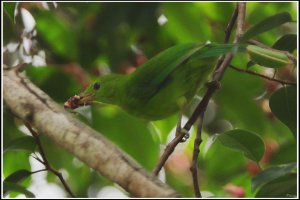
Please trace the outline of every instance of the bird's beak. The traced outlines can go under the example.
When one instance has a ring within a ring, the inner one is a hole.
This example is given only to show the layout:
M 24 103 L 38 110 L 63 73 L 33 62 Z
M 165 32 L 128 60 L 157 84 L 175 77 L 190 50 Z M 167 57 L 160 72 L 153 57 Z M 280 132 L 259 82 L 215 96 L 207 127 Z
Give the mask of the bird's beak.
M 64 108 L 67 109 L 75 109 L 79 107 L 85 106 L 86 105 L 90 105 L 94 98 L 93 99 L 94 95 L 95 94 L 88 94 L 90 95 L 78 96 L 80 95 L 75 95 L 69 98 L 64 104 Z

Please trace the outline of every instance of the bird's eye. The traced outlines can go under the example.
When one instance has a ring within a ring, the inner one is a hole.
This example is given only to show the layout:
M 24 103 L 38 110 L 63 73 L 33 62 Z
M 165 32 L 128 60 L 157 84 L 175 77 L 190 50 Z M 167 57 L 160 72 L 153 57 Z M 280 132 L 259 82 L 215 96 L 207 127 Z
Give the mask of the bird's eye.
M 100 87 L 100 83 L 98 82 L 96 82 L 93 87 L 94 90 L 98 90 Z

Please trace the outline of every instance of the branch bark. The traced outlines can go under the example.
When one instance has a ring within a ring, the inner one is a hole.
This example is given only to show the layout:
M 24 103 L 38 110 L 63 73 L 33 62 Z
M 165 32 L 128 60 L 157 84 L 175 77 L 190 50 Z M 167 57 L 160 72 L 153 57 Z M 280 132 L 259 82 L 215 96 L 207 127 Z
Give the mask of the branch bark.
M 16 115 L 36 128 L 38 132 L 46 135 L 56 143 L 71 153 L 90 167 L 94 169 L 110 180 L 118 184 L 135 197 L 177 197 L 180 195 L 169 187 L 147 172 L 129 156 L 120 150 L 100 134 L 75 118 L 74 118 L 57 104 L 47 95 L 14 69 L 12 70 L 4 70 L 3 77 L 3 88 L 4 102 L 12 111 Z

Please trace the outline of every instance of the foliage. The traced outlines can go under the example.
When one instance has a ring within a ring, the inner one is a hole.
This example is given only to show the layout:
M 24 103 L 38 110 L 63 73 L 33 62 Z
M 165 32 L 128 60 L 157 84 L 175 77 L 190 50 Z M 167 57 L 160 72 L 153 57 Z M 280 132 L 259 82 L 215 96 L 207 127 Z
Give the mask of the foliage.
M 28 77 L 32 81 L 62 106 L 69 97 L 84 90 L 91 81 L 104 74 L 113 73 L 129 74 L 150 58 L 168 47 L 181 43 L 210 41 L 220 43 L 224 40 L 224 31 L 235 7 L 234 3 L 227 2 L 151 3 L 48 3 L 4 2 L 3 52 L 4 64 L 12 67 L 18 62 L 30 63 L 25 72 Z M 283 86 L 277 82 L 237 72 L 228 67 L 221 82 L 222 87 L 213 97 L 205 114 L 203 142 L 201 146 L 198 166 L 201 191 L 209 191 L 213 197 L 291 197 L 296 195 L 296 175 L 295 171 L 297 130 L 296 103 L 297 94 L 295 86 Z M 160 146 L 166 144 L 170 139 L 177 122 L 177 114 L 161 121 L 150 122 L 130 116 L 118 107 L 93 105 L 80 110 L 74 115 L 104 135 L 139 162 L 145 169 L 152 171 L 159 157 Z M 297 51 L 296 46 L 296 3 L 282 2 L 247 2 L 246 23 L 248 32 L 244 35 L 243 40 L 254 39 L 275 49 L 287 51 L 296 56 Z M 24 133 L 22 122 L 18 121 L 6 107 L 3 114 L 3 123 L 4 155 L 3 159 L 4 189 L 12 198 L 21 193 L 31 198 L 39 192 L 28 189 L 32 181 L 33 166 L 29 162 L 30 154 L 37 151 L 34 139 Z M 114 184 L 95 172 L 56 145 L 49 139 L 42 135 L 40 137 L 50 163 L 56 168 L 67 172 L 68 176 L 67 181 L 75 194 L 80 197 L 95 197 L 100 189 Z M 193 135 L 188 144 L 175 152 L 166 164 L 166 182 L 187 198 L 194 196 L 192 181 L 189 170 L 192 152 Z M 272 77 L 276 70 L 275 78 L 296 83 L 296 70 L 289 61 L 273 70 L 272 60 L 279 54 L 266 54 L 260 51 L 250 58 L 246 53 L 241 53 L 230 63 L 240 68 L 258 72 Z M 48 183 L 59 183 L 58 179 L 48 172 L 47 178 Z M 25 23 L 33 19 L 33 29 Z M 260 63 L 272 63 L 267 68 Z M 240 194 L 232 185 L 239 186 Z M 203 95 L 204 90 L 200 90 L 199 97 Z M 23 15 L 32 16 L 25 19 Z

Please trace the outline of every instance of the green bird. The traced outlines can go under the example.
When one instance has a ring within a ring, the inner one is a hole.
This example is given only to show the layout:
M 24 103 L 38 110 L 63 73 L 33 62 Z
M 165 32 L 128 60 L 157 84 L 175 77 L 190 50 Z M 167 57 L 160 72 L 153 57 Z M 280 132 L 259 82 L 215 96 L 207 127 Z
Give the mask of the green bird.
M 151 121 L 163 119 L 179 111 L 183 111 L 188 106 L 192 99 L 201 87 L 209 80 L 210 76 L 214 70 L 214 62 L 219 55 L 234 51 L 234 45 L 218 44 L 189 43 L 177 45 L 166 50 L 160 53 L 142 65 L 135 71 L 129 75 L 112 74 L 103 76 L 86 90 L 83 95 L 75 95 L 65 102 L 64 107 L 74 109 L 84 105 L 88 105 L 95 101 L 103 103 L 117 105 L 132 115 Z

